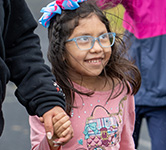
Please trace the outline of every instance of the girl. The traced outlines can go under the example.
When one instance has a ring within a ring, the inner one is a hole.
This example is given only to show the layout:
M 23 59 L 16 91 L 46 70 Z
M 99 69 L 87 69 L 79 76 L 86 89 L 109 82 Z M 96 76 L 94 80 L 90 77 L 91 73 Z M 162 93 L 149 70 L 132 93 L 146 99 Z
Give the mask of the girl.
M 66 1 L 55 1 L 43 9 L 46 11 L 40 21 L 44 26 L 48 27 L 49 46 L 48 57 L 52 65 L 52 70 L 57 79 L 58 84 L 61 86 L 66 96 L 66 100 L 67 104 L 66 111 L 69 114 L 74 132 L 74 137 L 70 142 L 60 147 L 60 143 L 55 142 L 57 139 L 66 135 L 69 124 L 68 119 L 61 114 L 57 117 L 53 119 L 55 130 L 54 128 L 55 134 L 52 140 L 47 140 L 45 135 L 44 128 L 37 117 L 35 116 L 30 117 L 32 150 L 36 147 L 41 150 L 57 149 L 70 150 L 134 150 L 134 144 L 132 136 L 135 118 L 134 101 L 133 95 L 139 90 L 141 78 L 138 69 L 129 61 L 125 57 L 126 52 L 125 45 L 121 39 L 115 33 L 111 31 L 109 22 L 104 14 L 94 3 L 87 1 L 82 2 L 73 0 L 68 0 L 73 7 L 69 8 L 65 4 Z M 48 10 L 53 10 L 48 16 Z M 58 8 L 55 10 L 50 7 Z M 63 134 L 59 134 L 61 130 Z M 79 8 L 72 8 L 76 6 Z M 64 124 L 61 127 L 60 124 Z

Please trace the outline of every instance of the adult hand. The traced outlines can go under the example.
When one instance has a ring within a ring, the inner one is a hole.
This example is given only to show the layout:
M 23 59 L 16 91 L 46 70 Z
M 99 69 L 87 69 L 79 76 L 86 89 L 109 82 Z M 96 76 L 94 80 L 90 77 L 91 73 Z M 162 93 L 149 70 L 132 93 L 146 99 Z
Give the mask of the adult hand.
M 50 146 L 50 148 L 51 150 L 55 150 L 60 149 L 60 146 L 66 144 L 73 136 L 73 130 L 71 124 L 70 117 L 63 112 L 58 114 L 54 117 L 53 118 L 54 133 L 52 138 L 50 141 L 48 138 L 48 142 Z
M 52 139 L 53 133 L 54 135 L 53 122 L 53 117 L 59 114 L 60 113 L 65 113 L 67 115 L 65 111 L 60 107 L 58 106 L 56 106 L 50 110 L 43 115 L 44 116 L 40 118 L 40 121 L 44 123 L 44 126 L 46 131 L 47 137 L 48 139 Z M 71 130 L 65 138 L 60 138 L 59 140 L 61 141 L 59 142 L 66 143 L 73 137 L 73 130 Z

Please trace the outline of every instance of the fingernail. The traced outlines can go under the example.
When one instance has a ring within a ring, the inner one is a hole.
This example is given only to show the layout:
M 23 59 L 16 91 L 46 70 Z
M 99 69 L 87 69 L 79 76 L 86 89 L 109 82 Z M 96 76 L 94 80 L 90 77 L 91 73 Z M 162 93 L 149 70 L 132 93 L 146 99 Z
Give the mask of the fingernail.
M 54 144 L 62 144 L 62 142 L 58 141 L 53 141 Z
M 53 147 L 59 147 L 59 145 L 53 145 Z
M 53 147 L 59 147 L 61 145 L 58 145 L 62 142 L 59 143 L 58 141 L 53 141 Z
M 47 137 L 50 141 L 52 138 L 52 133 L 51 132 L 47 132 Z

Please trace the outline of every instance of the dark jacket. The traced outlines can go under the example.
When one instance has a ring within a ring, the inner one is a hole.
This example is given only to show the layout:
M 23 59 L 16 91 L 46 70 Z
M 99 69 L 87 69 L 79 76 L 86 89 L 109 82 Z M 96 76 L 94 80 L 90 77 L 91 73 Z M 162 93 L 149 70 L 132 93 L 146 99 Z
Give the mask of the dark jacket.
M 61 90 L 58 86 L 54 86 L 55 77 L 50 73 L 49 67 L 45 65 L 40 48 L 39 41 L 39 37 L 33 32 L 37 25 L 24 0 L 0 0 L 0 136 L 3 129 L 2 103 L 5 97 L 5 93 L 6 85 L 9 80 L 15 83 L 17 87 L 15 94 L 21 104 L 25 106 L 27 110 L 30 115 L 35 115 L 41 116 L 56 105 L 60 106 L 65 109 L 65 104 L 64 95 Z

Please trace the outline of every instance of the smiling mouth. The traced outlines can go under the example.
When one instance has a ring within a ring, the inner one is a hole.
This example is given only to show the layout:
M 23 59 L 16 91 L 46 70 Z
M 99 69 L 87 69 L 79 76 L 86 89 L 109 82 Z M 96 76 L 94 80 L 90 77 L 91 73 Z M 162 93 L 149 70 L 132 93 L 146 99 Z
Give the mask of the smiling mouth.
M 102 61 L 101 57 L 100 59 L 96 59 L 86 60 L 86 62 L 91 63 L 101 63 Z

